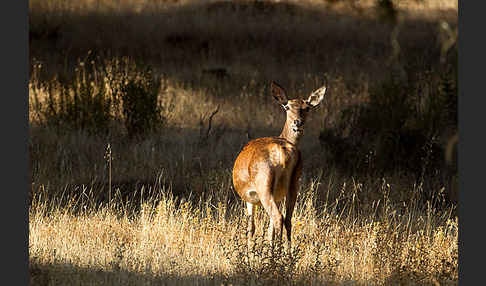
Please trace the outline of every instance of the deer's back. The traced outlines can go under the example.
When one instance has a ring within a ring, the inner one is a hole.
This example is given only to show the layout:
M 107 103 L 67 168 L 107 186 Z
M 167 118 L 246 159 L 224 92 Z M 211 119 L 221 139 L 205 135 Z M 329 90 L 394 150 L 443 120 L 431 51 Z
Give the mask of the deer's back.
M 300 158 L 300 154 L 296 146 L 285 139 L 277 137 L 265 137 L 253 140 L 246 144 L 238 156 L 235 162 L 233 170 L 233 182 L 235 189 L 243 200 L 253 203 L 258 203 L 257 186 L 267 179 L 271 179 L 273 194 L 275 201 L 279 201 L 286 195 L 292 174 Z

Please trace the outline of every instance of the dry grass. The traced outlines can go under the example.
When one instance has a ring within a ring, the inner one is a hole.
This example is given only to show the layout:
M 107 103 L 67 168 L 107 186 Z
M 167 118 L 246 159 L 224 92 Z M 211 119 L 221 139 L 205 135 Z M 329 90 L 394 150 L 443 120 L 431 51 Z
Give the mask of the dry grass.
M 51 78 L 60 73 L 69 78 L 78 59 L 84 59 L 89 51 L 102 59 L 127 56 L 154 67 L 157 71 L 178 82 L 205 87 L 208 74 L 204 72 L 221 67 L 229 76 L 217 84 L 227 83 L 237 91 L 254 78 L 267 81 L 276 80 L 287 86 L 298 87 L 309 77 L 328 75 L 333 78 L 343 78 L 347 84 L 359 81 L 367 82 L 380 79 L 387 74 L 382 67 L 392 53 L 390 35 L 395 26 L 378 16 L 374 6 L 355 12 L 332 7 L 331 3 L 371 3 L 375 1 L 315 1 L 315 5 L 285 1 L 278 2 L 264 1 L 260 4 L 249 1 L 184 1 L 174 4 L 163 1 L 118 1 L 115 7 L 108 7 L 115 2 L 103 1 L 82 1 L 67 4 L 54 0 L 48 1 L 30 1 L 30 58 L 44 63 L 46 76 Z M 457 27 L 457 1 L 449 1 L 447 6 L 456 5 L 456 9 L 445 9 L 440 4 L 444 1 L 397 1 L 398 7 L 424 7 L 431 5 L 423 14 L 399 8 L 399 16 L 403 18 L 398 40 L 401 46 L 401 64 L 415 64 L 417 71 L 434 68 L 440 45 L 439 32 L 439 20 L 447 21 L 452 28 Z M 66 53 L 52 53 L 53 49 L 62 50 Z
M 32 185 L 29 215 L 29 248 L 31 281 L 33 285 L 153 285 L 257 285 L 261 284 L 314 285 L 456 285 L 458 278 L 458 242 L 456 206 L 445 201 L 444 192 L 448 187 L 440 167 L 420 176 L 408 173 L 397 167 L 384 174 L 371 169 L 377 158 L 366 153 L 362 173 L 350 173 L 330 158 L 332 144 L 318 139 L 322 131 L 343 128 L 342 133 L 348 132 L 342 114 L 367 105 L 374 88 L 392 74 L 399 74 L 401 87 L 411 87 L 414 108 L 424 111 L 428 101 L 436 95 L 445 69 L 454 65 L 454 55 L 440 53 L 457 24 L 457 0 L 397 1 L 398 22 L 386 20 L 375 7 L 375 1 L 265 1 L 259 4 L 252 1 L 82 1 L 72 2 L 31 0 L 29 6 L 31 72 L 29 84 L 30 157 Z M 252 137 L 277 135 L 283 125 L 284 113 L 268 94 L 267 85 L 273 79 L 288 89 L 289 97 L 302 96 L 326 83 L 329 87 L 324 104 L 310 116 L 301 148 L 305 159 L 302 186 L 293 220 L 293 257 L 278 248 L 270 257 L 262 238 L 268 218 L 261 210 L 257 216 L 257 241 L 251 257 L 246 246 L 246 221 L 242 204 L 232 189 L 231 168 L 237 153 L 247 141 L 247 132 Z M 149 66 L 154 79 L 162 84 L 157 96 L 163 125 L 141 137 L 130 137 L 124 124 L 123 101 L 115 101 L 126 79 L 145 80 L 141 71 Z M 107 126 L 95 131 L 73 127 L 58 121 L 63 99 L 72 99 L 87 90 L 90 100 L 98 93 L 109 102 Z M 438 144 L 443 144 L 457 129 L 457 124 L 444 125 L 437 132 Z M 429 159 L 421 157 L 417 169 L 425 169 Z M 207 136 L 209 116 L 219 106 Z M 448 22 L 450 29 L 438 28 Z M 107 162 L 107 146 L 112 160 Z
M 172 8 L 176 6 L 182 6 L 199 2 L 202 3 L 218 2 L 211 0 L 177 0 L 173 1 L 167 0 L 159 0 L 155 1 L 143 0 L 139 1 L 127 0 L 120 0 L 115 3 L 109 1 L 91 0 L 85 0 L 67 4 L 62 1 L 38 1 L 34 0 L 29 2 L 30 9 L 39 8 L 53 10 L 59 9 L 66 10 L 75 10 L 87 11 L 91 10 L 102 11 L 106 10 L 111 11 L 117 9 L 121 11 L 131 10 L 140 11 L 146 9 L 151 9 Z M 398 8 L 408 10 L 424 10 L 439 9 L 443 10 L 450 9 L 458 10 L 458 2 L 451 0 L 402 0 L 393 2 Z M 343 1 L 309 0 L 300 1 L 288 0 L 287 2 L 302 5 L 307 5 L 324 6 L 328 8 L 358 7 L 367 8 L 371 8 L 377 3 L 372 0 Z
M 115 200 L 111 204 L 95 207 L 91 206 L 89 188 L 76 196 L 50 201 L 43 200 L 40 195 L 34 198 L 29 214 L 29 249 L 33 281 L 44 281 L 45 285 L 92 284 L 101 281 L 106 285 L 143 285 L 150 283 L 221 285 L 221 284 L 252 285 L 279 283 L 305 285 L 328 284 L 365 285 L 452 285 L 457 283 L 457 220 L 450 217 L 449 210 L 427 209 L 423 212 L 410 206 L 400 211 L 387 200 L 385 183 L 383 200 L 375 205 L 369 214 L 359 214 L 353 207 L 354 203 L 343 199 L 324 204 L 322 211 L 316 211 L 314 186 L 310 184 L 300 193 L 293 221 L 293 257 L 283 254 L 272 259 L 262 247 L 263 223 L 267 218 L 263 211 L 258 211 L 255 256 L 250 256 L 246 244 L 243 204 L 229 205 L 209 199 L 196 204 L 172 197 L 168 190 L 159 189 L 148 199 L 140 202 L 137 210 Z M 343 209 L 337 207 L 341 202 Z

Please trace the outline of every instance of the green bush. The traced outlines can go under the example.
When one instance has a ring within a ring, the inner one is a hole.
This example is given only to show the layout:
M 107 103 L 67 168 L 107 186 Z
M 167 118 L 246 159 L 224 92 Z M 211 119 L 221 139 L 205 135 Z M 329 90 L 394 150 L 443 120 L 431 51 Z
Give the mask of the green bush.
M 150 71 L 145 71 L 141 78 L 129 78 L 121 90 L 121 93 L 124 121 L 129 136 L 138 136 L 156 129 L 162 122 L 160 110 L 158 103 L 158 96 L 160 88 L 160 84 L 153 78 Z
M 413 82 L 401 81 L 392 75 L 384 81 L 378 84 L 370 90 L 369 101 L 365 104 L 350 107 L 342 111 L 337 127 L 321 131 L 319 139 L 328 152 L 328 159 L 345 170 L 353 173 L 358 172 L 377 172 L 383 174 L 390 170 L 400 170 L 414 174 L 418 177 L 427 174 L 436 174 L 438 169 L 443 168 L 443 147 L 438 139 L 449 130 L 457 128 L 457 85 L 453 74 L 449 69 L 441 73 L 438 83 L 430 83 L 430 92 L 424 94 Z
M 45 82 L 33 81 L 31 89 L 32 94 L 30 106 L 34 111 L 38 123 L 53 127 L 58 131 L 75 130 L 85 130 L 96 133 L 102 133 L 113 127 L 113 123 L 119 122 L 124 125 L 130 137 L 142 135 L 155 129 L 163 123 L 158 98 L 161 83 L 155 79 L 149 67 L 142 70 L 135 64 L 126 59 L 121 61 L 115 60 L 111 62 L 99 62 L 87 58 L 79 62 L 75 69 L 76 73 L 73 79 L 63 79 L 55 78 Z
M 85 130 L 95 132 L 101 132 L 107 129 L 111 119 L 110 110 L 111 101 L 109 96 L 106 95 L 105 89 L 101 86 L 95 90 L 94 83 L 87 81 L 79 81 L 74 88 L 67 84 L 58 82 L 51 82 L 48 87 L 49 90 L 45 106 L 41 111 L 46 124 L 54 126 L 59 130 L 73 129 L 80 130 Z

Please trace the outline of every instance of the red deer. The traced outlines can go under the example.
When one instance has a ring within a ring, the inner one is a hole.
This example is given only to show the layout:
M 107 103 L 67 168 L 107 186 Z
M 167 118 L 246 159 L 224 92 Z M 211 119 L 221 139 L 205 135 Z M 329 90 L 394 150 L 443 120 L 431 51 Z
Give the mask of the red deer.
M 311 93 L 307 99 L 288 99 L 283 88 L 272 82 L 271 87 L 271 94 L 286 111 L 286 121 L 280 136 L 257 138 L 247 143 L 243 148 L 236 159 L 233 170 L 233 184 L 236 191 L 246 203 L 248 214 L 248 223 L 249 239 L 255 234 L 254 215 L 255 206 L 261 205 L 270 217 L 269 239 L 273 244 L 276 229 L 279 240 L 281 239 L 283 223 L 285 226 L 289 251 L 291 244 L 291 220 L 299 188 L 299 181 L 302 170 L 302 159 L 298 144 L 303 134 L 303 128 L 308 112 L 322 101 L 326 91 L 326 87 L 322 87 Z M 286 214 L 285 220 L 279 210 L 279 202 L 286 197 Z

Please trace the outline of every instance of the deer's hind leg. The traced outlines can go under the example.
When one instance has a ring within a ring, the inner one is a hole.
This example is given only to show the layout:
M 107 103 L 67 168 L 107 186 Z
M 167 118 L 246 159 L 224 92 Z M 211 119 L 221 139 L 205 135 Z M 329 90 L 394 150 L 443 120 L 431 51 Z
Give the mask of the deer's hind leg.
M 249 202 L 246 202 L 248 217 L 248 231 L 249 237 L 253 237 L 255 231 L 254 216 L 254 211 L 256 208 L 257 207 L 253 204 Z
M 261 204 L 269 216 L 270 217 L 269 234 L 269 240 L 273 243 L 276 234 L 275 231 L 277 231 L 277 237 L 280 238 L 281 237 L 283 222 L 283 217 L 279 210 L 278 205 L 273 196 L 274 181 L 275 179 L 274 172 L 270 169 L 268 169 L 267 172 L 261 172 L 256 181 L 257 191 Z
M 256 205 L 249 202 L 246 202 L 248 217 L 248 242 L 248 247 L 250 250 L 252 246 L 252 242 L 254 235 L 255 230 L 254 217 L 254 212 L 256 209 Z

